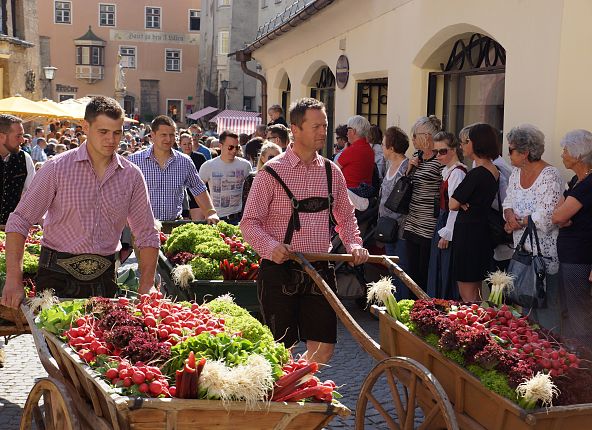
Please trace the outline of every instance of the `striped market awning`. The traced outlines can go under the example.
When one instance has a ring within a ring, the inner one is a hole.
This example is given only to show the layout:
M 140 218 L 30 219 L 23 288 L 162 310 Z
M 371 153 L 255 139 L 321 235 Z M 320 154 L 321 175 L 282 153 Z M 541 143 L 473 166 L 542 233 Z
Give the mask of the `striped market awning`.
M 217 123 L 217 133 L 220 133 L 226 130 L 232 131 L 238 134 L 244 133 L 245 134 L 252 134 L 261 122 L 260 113 L 256 112 L 229 110 L 224 110 L 210 120 L 212 122 Z

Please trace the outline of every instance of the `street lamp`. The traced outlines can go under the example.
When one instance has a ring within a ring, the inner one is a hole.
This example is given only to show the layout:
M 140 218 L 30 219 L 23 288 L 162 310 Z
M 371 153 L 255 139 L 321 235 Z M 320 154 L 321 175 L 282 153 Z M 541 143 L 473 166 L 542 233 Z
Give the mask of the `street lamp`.
M 44 66 L 43 69 L 45 78 L 48 83 L 47 86 L 48 84 L 49 89 L 48 94 L 46 94 L 47 98 L 52 99 L 53 99 L 52 94 L 52 87 L 51 83 L 54 78 L 55 78 L 55 74 L 57 69 L 57 67 L 49 66 Z

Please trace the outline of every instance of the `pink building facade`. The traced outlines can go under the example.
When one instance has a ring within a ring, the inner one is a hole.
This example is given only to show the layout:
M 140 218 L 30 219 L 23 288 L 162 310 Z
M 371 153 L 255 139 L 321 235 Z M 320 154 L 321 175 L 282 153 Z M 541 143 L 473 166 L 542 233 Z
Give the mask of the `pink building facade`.
M 201 0 L 113 0 L 107 1 L 85 0 L 45 0 L 39 2 L 39 26 L 41 67 L 53 66 L 57 68 L 54 78 L 47 87 L 44 95 L 59 102 L 66 99 L 97 95 L 106 95 L 117 99 L 125 106 L 127 116 L 138 116 L 146 122 L 160 114 L 168 114 L 180 122 L 185 122 L 185 116 L 196 109 L 195 102 L 199 53 L 201 5 Z

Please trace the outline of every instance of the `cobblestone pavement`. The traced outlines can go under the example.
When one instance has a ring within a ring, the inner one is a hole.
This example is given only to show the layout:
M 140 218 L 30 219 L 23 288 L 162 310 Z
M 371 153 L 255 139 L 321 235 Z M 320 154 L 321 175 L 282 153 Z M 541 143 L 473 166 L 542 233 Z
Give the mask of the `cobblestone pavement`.
M 10 341 L 6 347 L 6 363 L 4 368 L 0 369 L 0 430 L 13 430 L 18 428 L 23 407 L 29 392 L 33 386 L 36 379 L 47 376 L 38 359 L 31 335 L 24 335 Z M 325 368 L 320 376 L 323 380 L 332 379 L 338 384 L 343 384 L 339 391 L 343 396 L 342 403 L 352 410 L 352 416 L 345 418 L 337 417 L 329 424 L 328 429 L 354 429 L 354 412 L 358 394 L 364 379 L 376 363 L 366 352 L 361 349 L 344 327 L 340 323 L 338 337 L 338 344 L 333 358 L 329 367 Z M 353 302 L 346 302 L 347 307 L 356 320 L 367 332 L 373 338 L 378 340 L 378 322 L 368 312 L 360 310 Z M 367 422 L 366 429 L 381 429 L 386 427 L 376 412 L 371 410 L 367 415 Z M 385 400 L 385 405 L 392 405 L 388 391 L 388 387 L 377 387 L 375 393 L 379 399 Z

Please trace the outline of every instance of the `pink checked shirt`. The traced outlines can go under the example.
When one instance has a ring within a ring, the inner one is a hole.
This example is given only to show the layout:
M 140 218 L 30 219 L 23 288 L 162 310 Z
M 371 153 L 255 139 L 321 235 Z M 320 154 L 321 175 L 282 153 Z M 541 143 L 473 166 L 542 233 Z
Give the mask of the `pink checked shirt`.
M 46 162 L 36 174 L 32 183 L 15 210 L 9 217 L 6 226 L 6 232 L 15 232 L 26 236 L 30 227 L 41 222 L 44 215 L 42 245 L 60 252 L 76 254 L 91 253 L 101 255 L 109 255 L 115 253 L 120 247 L 119 240 L 124 227 L 128 222 L 135 237 L 135 243 L 139 248 L 148 247 L 159 248 L 158 232 L 155 227 L 145 181 L 138 167 L 115 153 L 103 177 L 100 181 L 92 168 L 85 143 L 78 148 L 68 151 Z
M 291 203 L 285 191 L 270 174 L 262 170 L 256 176 L 249 194 L 240 226 L 245 239 L 258 252 L 261 257 L 270 260 L 274 248 L 283 241 L 292 211 Z M 319 154 L 309 165 L 305 165 L 289 146 L 285 152 L 266 163 L 275 170 L 298 200 L 311 197 L 327 197 L 327 181 L 323 158 Z M 354 209 L 348 197 L 345 179 L 337 166 L 331 162 L 334 200 L 333 213 L 338 225 L 336 229 L 348 251 L 363 246 L 354 214 Z M 331 248 L 328 210 L 315 213 L 299 213 L 301 230 L 294 233 L 291 245 L 293 251 L 308 252 L 328 252 Z

